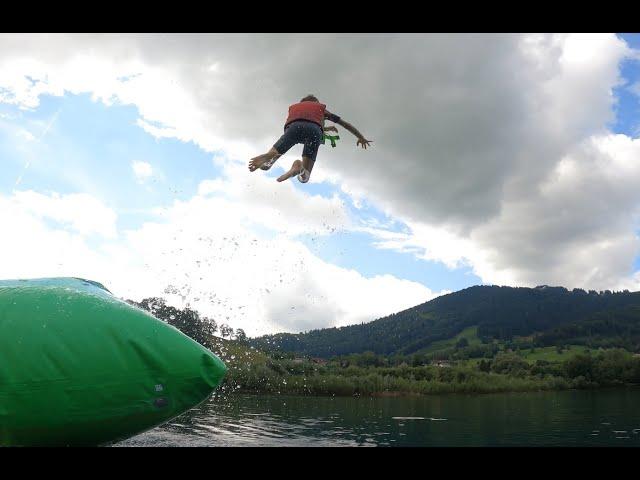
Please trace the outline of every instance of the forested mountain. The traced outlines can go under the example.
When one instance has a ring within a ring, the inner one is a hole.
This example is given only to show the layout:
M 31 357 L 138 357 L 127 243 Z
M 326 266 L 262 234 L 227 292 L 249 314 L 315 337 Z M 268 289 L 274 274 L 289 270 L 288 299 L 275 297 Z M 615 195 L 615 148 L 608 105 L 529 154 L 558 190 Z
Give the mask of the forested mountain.
M 469 327 L 477 327 L 477 337 L 484 344 L 497 340 L 502 343 L 514 342 L 531 347 L 570 344 L 624 348 L 634 351 L 640 350 L 640 292 L 585 291 L 580 289 L 568 290 L 562 287 L 539 286 L 535 288 L 487 286 L 476 286 L 439 297 L 420 305 L 364 324 L 317 330 L 296 334 L 277 334 L 251 339 L 251 344 L 262 349 L 275 349 L 313 356 L 326 357 L 369 351 L 379 354 L 410 354 L 423 351 L 435 342 L 450 339 Z

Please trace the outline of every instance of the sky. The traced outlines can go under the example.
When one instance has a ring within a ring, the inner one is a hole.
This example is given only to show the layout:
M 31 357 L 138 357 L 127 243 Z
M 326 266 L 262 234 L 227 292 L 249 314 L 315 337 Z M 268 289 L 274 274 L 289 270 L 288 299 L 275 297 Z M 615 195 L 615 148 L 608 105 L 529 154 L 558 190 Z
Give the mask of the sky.
M 295 332 L 367 322 L 469 286 L 483 284 L 519 286 L 553 285 L 598 290 L 640 290 L 640 34 L 0 34 L 0 279 L 76 276 L 101 282 L 117 296 L 134 300 L 158 295 L 180 308 L 188 305 L 220 323 L 243 329 L 250 336 L 279 332 Z M 281 134 L 288 106 L 312 92 L 332 111 L 354 125 L 374 144 L 364 151 L 342 126 L 337 147 L 322 146 L 309 183 L 275 181 L 301 153 L 301 145 L 294 147 L 269 171 L 248 172 L 248 159 L 268 150 Z

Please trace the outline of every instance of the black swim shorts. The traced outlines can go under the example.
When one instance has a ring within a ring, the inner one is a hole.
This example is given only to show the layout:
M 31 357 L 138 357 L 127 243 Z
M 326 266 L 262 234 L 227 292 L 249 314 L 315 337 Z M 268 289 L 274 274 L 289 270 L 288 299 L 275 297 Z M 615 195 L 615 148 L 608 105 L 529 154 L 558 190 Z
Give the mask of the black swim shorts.
M 323 136 L 322 128 L 316 123 L 304 120 L 298 120 L 290 123 L 285 127 L 284 133 L 274 145 L 274 147 L 280 155 L 284 155 L 290 148 L 297 144 L 304 144 L 302 155 L 309 158 L 314 162 L 316 158 Z

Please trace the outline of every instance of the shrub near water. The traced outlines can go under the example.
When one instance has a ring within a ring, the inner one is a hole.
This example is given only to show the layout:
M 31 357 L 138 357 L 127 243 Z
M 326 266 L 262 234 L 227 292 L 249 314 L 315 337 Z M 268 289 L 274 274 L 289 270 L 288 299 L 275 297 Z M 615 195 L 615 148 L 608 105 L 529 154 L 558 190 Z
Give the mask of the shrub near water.
M 360 367 L 354 366 L 344 367 L 334 364 L 318 366 L 309 361 L 292 364 L 291 361 L 269 359 L 263 363 L 247 365 L 236 365 L 232 362 L 227 365 L 231 368 L 225 380 L 227 387 L 233 391 L 319 395 L 334 395 L 343 396 L 394 393 L 414 394 L 463 393 L 481 393 L 515 391 L 547 390 L 570 387 L 565 379 L 548 375 L 528 376 L 516 376 L 493 372 L 482 372 L 478 368 L 466 367 L 452 367 L 442 368 L 431 366 L 409 367 Z
M 412 366 L 404 359 L 395 359 L 403 363 L 393 367 L 394 360 L 382 357 L 374 361 L 368 357 L 360 367 L 358 361 L 346 362 L 344 358 L 336 359 L 320 365 L 310 360 L 276 359 L 265 356 L 263 361 L 249 364 L 237 365 L 232 362 L 226 380 L 228 387 L 234 391 L 296 394 L 349 396 L 356 395 L 470 393 L 517 392 L 574 388 L 591 388 L 640 383 L 640 359 L 623 350 L 607 350 L 596 354 L 578 353 L 561 362 L 548 362 L 541 359 L 532 364 L 513 352 L 502 352 L 492 359 L 482 359 L 475 364 L 468 363 L 442 367 L 431 365 Z
M 222 386 L 225 391 L 284 393 L 320 395 L 432 394 L 457 392 L 464 393 L 479 393 L 577 388 L 592 388 L 640 383 L 640 359 L 623 349 L 600 350 L 593 354 L 585 346 L 558 345 L 557 352 L 546 352 L 547 347 L 535 352 L 530 340 L 522 339 L 505 343 L 478 343 L 474 329 L 464 330 L 456 341 L 440 341 L 442 349 L 419 352 L 409 355 L 398 354 L 380 355 L 370 352 L 338 356 L 328 361 L 315 361 L 309 358 L 294 358 L 294 354 L 274 351 L 266 353 L 249 346 L 243 331 L 237 330 L 235 342 L 213 336 L 217 328 L 215 322 L 201 317 L 191 309 L 177 310 L 156 298 L 136 304 L 175 326 L 213 351 L 226 363 L 229 369 Z M 221 327 L 222 334 L 229 336 L 232 329 Z M 435 366 L 444 360 L 444 366 Z

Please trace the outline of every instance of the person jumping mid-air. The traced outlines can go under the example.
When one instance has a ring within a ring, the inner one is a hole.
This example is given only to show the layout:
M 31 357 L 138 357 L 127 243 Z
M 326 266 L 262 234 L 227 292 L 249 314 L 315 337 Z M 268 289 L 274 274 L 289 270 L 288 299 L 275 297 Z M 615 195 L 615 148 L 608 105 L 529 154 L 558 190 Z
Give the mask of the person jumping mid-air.
M 324 128 L 324 120 L 329 120 L 342 126 L 358 138 L 356 145 L 361 145 L 365 150 L 372 141 L 368 140 L 354 127 L 326 109 L 326 105 L 320 103 L 314 95 L 308 95 L 299 102 L 290 106 L 288 116 L 284 128 L 284 133 L 267 153 L 252 158 L 248 167 L 251 172 L 258 169 L 269 170 L 278 158 L 284 154 L 293 146 L 300 143 L 304 145 L 302 160 L 297 159 L 293 163 L 289 171 L 278 177 L 277 181 L 281 182 L 297 175 L 300 182 L 304 183 L 308 182 L 313 168 L 319 147 L 323 139 L 323 132 L 331 130 L 338 131 L 335 127 Z

